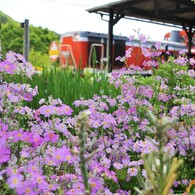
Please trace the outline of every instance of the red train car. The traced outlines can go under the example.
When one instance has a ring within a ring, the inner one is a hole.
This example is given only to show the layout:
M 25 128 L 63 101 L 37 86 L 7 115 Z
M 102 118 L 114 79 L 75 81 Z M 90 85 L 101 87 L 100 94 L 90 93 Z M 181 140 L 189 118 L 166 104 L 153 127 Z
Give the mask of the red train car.
M 168 33 L 165 34 L 164 39 L 166 41 L 170 41 L 174 42 L 181 43 L 185 44 L 187 50 L 188 44 L 188 38 L 186 33 L 185 30 L 179 31 L 175 30 L 173 31 L 172 31 Z M 194 36 L 192 38 L 192 45 L 191 52 L 194 57 L 195 55 L 195 33 Z
M 68 32 L 61 35 L 59 48 L 60 52 L 60 63 L 61 67 L 65 67 L 70 66 L 76 69 L 82 69 L 86 67 L 91 67 L 100 68 L 101 64 L 101 59 L 107 56 L 106 54 L 107 42 L 107 34 L 91 32 L 83 31 L 77 31 L 73 32 Z M 130 48 L 134 49 L 132 57 L 127 60 L 128 65 L 133 64 L 138 66 L 142 66 L 142 64 L 147 58 L 142 55 L 140 44 L 140 40 L 136 39 L 129 41 L 129 38 L 124 36 L 113 36 L 113 56 L 112 63 L 113 61 L 112 68 L 115 69 L 119 69 L 123 67 L 125 63 L 118 61 L 114 60 L 119 56 L 124 56 L 126 51 Z M 186 42 L 177 41 L 175 37 L 171 33 L 165 35 L 165 39 L 161 43 L 161 51 L 164 52 L 168 50 L 170 52 L 174 55 L 177 56 L 180 50 L 186 49 Z M 156 42 L 148 39 L 144 46 L 144 47 L 151 48 Z
M 73 66 L 77 69 L 79 68 L 83 69 L 85 67 L 94 67 L 99 68 L 101 59 L 107 56 L 106 54 L 107 42 L 107 35 L 102 33 L 98 33 L 82 31 L 78 31 L 76 32 L 72 32 L 66 33 L 61 35 L 60 44 L 60 63 L 62 67 L 66 67 L 68 65 Z M 114 59 L 119 56 L 123 56 L 125 53 L 126 47 L 127 37 L 121 36 L 114 36 L 114 38 L 113 49 L 114 53 L 113 57 Z M 122 65 L 122 63 L 116 61 L 115 65 L 114 63 L 115 68 L 123 66 Z

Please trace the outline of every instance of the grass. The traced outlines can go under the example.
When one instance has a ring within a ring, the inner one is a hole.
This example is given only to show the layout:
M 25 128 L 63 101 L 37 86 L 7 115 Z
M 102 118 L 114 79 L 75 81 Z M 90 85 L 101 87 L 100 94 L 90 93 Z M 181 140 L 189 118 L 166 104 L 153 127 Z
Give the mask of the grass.
M 27 102 L 27 106 L 34 108 L 38 108 L 39 104 L 38 103 L 41 98 L 48 99 L 48 96 L 53 96 L 53 98 L 58 98 L 62 100 L 62 102 L 72 107 L 77 115 L 80 109 L 73 106 L 73 101 L 80 99 L 88 99 L 92 98 L 95 94 L 99 95 L 103 94 L 112 97 L 116 97 L 120 92 L 108 82 L 107 75 L 104 73 L 93 73 L 83 76 L 82 72 L 78 71 L 72 71 L 68 69 L 54 68 L 52 69 L 44 69 L 42 74 L 37 74 L 33 75 L 32 80 L 23 77 L 15 76 L 8 81 L 12 83 L 12 81 L 20 83 L 28 83 L 33 87 L 38 86 L 38 90 L 39 94 L 33 98 L 33 102 Z

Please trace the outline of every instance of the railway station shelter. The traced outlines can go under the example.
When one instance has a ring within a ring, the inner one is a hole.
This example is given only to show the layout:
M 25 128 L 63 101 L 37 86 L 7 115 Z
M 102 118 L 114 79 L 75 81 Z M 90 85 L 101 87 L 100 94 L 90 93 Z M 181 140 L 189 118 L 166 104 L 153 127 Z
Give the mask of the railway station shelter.
M 101 18 L 102 17 L 107 14 L 108 18 L 108 45 L 107 52 L 110 60 L 109 65 L 109 72 L 113 71 L 112 70 L 112 65 L 113 56 L 112 52 L 113 32 L 113 28 L 116 23 L 122 18 L 127 18 L 135 20 L 149 22 L 182 28 L 185 30 L 188 37 L 188 55 L 191 56 L 191 49 L 193 42 L 192 38 L 195 32 L 195 3 L 191 0 L 120 0 L 107 4 L 88 9 L 87 11 L 90 13 L 95 13 L 100 14 Z

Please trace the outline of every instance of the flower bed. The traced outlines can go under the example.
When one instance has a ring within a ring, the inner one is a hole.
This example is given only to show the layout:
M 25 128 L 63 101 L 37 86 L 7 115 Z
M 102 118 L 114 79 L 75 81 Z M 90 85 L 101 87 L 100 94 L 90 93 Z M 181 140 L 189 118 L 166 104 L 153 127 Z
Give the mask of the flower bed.
M 188 60 L 182 55 L 177 59 L 171 58 L 159 66 L 151 77 L 144 77 L 130 74 L 136 69 L 123 69 L 118 73 L 110 74 L 109 83 L 121 93 L 112 98 L 108 95 L 95 95 L 90 99 L 82 99 L 74 101 L 74 106 L 80 107 L 81 112 L 77 115 L 73 115 L 73 110 L 70 105 L 64 104 L 60 99 L 50 96 L 46 99 L 40 99 L 38 108 L 23 106 L 25 101 L 32 101 L 33 97 L 37 95 L 38 89 L 25 84 L 7 82 L 6 78 L 14 74 L 19 74 L 30 77 L 35 73 L 31 65 L 20 55 L 9 51 L 5 60 L 0 63 L 0 74 L 1 78 L 0 93 L 0 175 L 0 194 L 64 194 L 68 195 L 91 194 L 103 194 L 107 195 L 114 194 L 157 194 L 180 193 L 185 192 L 187 187 L 192 184 L 195 177 L 194 163 L 195 153 L 195 113 L 194 98 L 195 74 L 194 70 L 188 70 L 188 64 L 195 65 L 195 59 Z

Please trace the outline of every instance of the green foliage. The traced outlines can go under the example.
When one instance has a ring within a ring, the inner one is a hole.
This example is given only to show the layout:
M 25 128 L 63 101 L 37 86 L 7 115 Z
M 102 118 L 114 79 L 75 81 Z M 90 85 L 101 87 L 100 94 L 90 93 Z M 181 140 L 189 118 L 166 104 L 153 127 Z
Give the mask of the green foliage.
M 59 35 L 56 33 L 47 29 L 48 28 L 36 27 L 35 27 L 31 25 L 30 28 L 30 41 L 31 49 L 34 49 L 34 51 L 39 52 L 43 53 L 41 54 L 46 54 L 48 53 L 49 47 L 52 41 L 58 41 L 59 39 Z
M 9 23 L 15 25 L 13 24 L 17 24 L 16 23 L 12 18 L 5 14 L 1 11 L 0 12 L 0 23 L 3 24 Z
M 23 30 L 20 28 L 19 23 L 9 23 L 9 22 L 7 23 L 2 25 L 1 34 L 2 52 L 4 56 L 8 51 L 12 50 L 18 53 L 23 53 Z
M 120 92 L 109 83 L 107 78 L 105 74 L 98 74 L 100 75 L 95 74 L 88 76 L 82 77 L 79 71 L 73 71 L 68 69 L 54 68 L 43 68 L 43 72 L 41 74 L 37 74 L 33 75 L 32 80 L 22 77 L 18 75 L 10 76 L 7 80 L 8 82 L 23 83 L 28 83 L 33 87 L 38 86 L 39 94 L 33 98 L 33 101 L 27 103 L 32 108 L 38 108 L 39 106 L 38 102 L 42 98 L 48 99 L 48 96 L 53 96 L 53 98 L 59 98 L 66 104 L 71 106 L 77 114 L 82 108 L 74 108 L 73 103 L 75 100 L 84 99 L 88 99 L 92 98 L 95 94 L 99 95 L 103 94 L 108 95 L 111 97 L 116 97 Z
M 52 41 L 58 41 L 60 36 L 56 33 L 46 28 L 39 27 L 35 27 L 31 25 L 30 26 L 30 52 L 29 61 L 34 65 L 42 67 L 49 64 L 48 58 L 49 59 L 48 53 L 50 45 Z M 2 49 L 3 57 L 9 50 L 13 51 L 17 53 L 23 53 L 23 38 L 24 30 L 21 26 L 19 22 L 14 21 L 13 19 L 2 12 L 0 10 L 0 24 L 1 22 L 0 36 L 2 44 Z
M 134 186 L 138 186 L 139 184 L 137 178 L 138 177 L 133 177 L 129 180 L 131 181 L 127 181 L 126 179 L 128 175 L 127 172 L 127 168 L 122 168 L 124 169 L 116 170 L 115 170 L 117 178 L 118 178 L 118 182 L 120 186 L 120 188 L 121 188 L 125 190 L 133 190 L 134 188 Z
M 9 195 L 7 194 L 11 195 L 15 195 L 15 192 L 11 189 L 10 189 L 8 184 L 6 183 L 4 182 L 6 181 L 2 181 L 0 184 L 1 184 L 0 194 L 3 195 Z
M 50 63 L 48 54 L 40 52 L 41 51 L 36 51 L 32 48 L 29 56 L 29 60 L 34 67 L 41 68 L 48 66 Z
M 137 177 L 132 177 L 130 181 L 123 180 L 119 180 L 119 183 L 122 189 L 126 190 L 128 190 L 126 191 L 131 190 L 133 195 L 134 190 L 135 185 L 136 186 L 139 186 L 138 179 L 137 181 Z
M 116 192 L 119 188 L 119 184 L 112 180 L 113 179 L 105 178 L 105 181 L 104 181 L 106 185 L 107 187 L 108 185 L 108 187 L 112 193 Z

